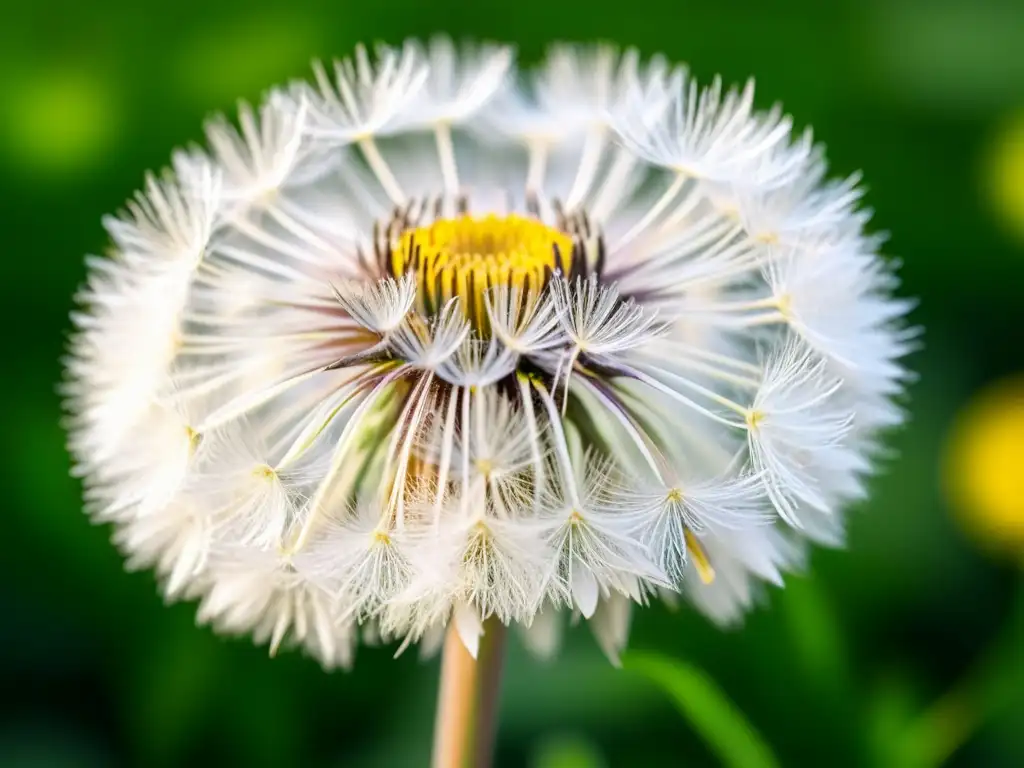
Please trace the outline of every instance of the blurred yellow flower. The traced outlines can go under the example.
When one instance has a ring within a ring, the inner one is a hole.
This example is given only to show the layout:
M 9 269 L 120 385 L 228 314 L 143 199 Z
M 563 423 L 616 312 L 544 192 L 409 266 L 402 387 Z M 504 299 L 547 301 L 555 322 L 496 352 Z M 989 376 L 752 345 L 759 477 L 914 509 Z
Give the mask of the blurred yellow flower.
M 991 385 L 976 396 L 957 417 L 947 443 L 944 478 L 952 506 L 966 531 L 987 549 L 1024 555 L 1024 375 L 1018 375 Z M 1021 173 L 1024 181 L 1024 144 L 1022 144 Z
M 990 198 L 996 213 L 1008 229 L 1019 238 L 1024 239 L 1024 110 L 1009 119 L 996 136 L 990 149 L 986 170 L 986 182 Z

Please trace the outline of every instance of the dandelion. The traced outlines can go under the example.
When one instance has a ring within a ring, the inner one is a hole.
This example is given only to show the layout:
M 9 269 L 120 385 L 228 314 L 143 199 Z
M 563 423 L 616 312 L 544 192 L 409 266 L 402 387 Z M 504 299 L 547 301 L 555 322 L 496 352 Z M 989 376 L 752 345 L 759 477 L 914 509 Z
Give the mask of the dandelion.
M 157 570 L 168 598 L 198 599 L 200 621 L 280 647 L 299 645 L 327 667 L 350 665 L 360 636 L 445 649 L 437 763 L 450 764 L 460 754 L 456 710 L 493 662 L 506 626 L 519 628 L 531 650 L 554 654 L 566 615 L 585 620 L 613 662 L 627 642 L 632 606 L 681 595 L 716 622 L 734 622 L 768 584 L 802 563 L 807 541 L 839 542 L 845 506 L 863 494 L 881 429 L 901 421 L 897 400 L 908 377 L 900 361 L 914 343 L 892 271 L 877 253 L 881 239 L 867 235 L 857 178 L 829 183 L 823 151 L 778 108 L 758 112 L 752 89 L 700 88 L 683 68 L 608 47 L 556 46 L 539 70 L 517 73 L 511 48 L 498 44 L 462 48 L 439 40 L 357 51 L 353 59 L 315 68 L 315 82 L 271 91 L 258 108 L 242 105 L 238 130 L 219 118 L 208 127 L 210 149 L 176 153 L 172 170 L 150 178 L 125 212 L 106 221 L 114 246 L 110 258 L 92 259 L 76 312 L 65 386 L 71 449 L 94 519 L 111 522 L 131 564 Z

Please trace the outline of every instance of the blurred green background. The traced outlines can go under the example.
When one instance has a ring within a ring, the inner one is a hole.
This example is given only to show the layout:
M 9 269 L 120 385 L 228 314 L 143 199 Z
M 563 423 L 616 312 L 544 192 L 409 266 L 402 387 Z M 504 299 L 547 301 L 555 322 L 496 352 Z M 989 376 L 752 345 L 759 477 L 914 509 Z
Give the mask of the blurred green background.
M 71 296 L 84 274 L 82 256 L 105 247 L 100 215 L 118 209 L 149 169 L 165 165 L 172 147 L 200 139 L 202 118 L 307 69 L 311 58 L 347 54 L 356 42 L 441 32 L 513 41 L 530 61 L 553 39 L 606 39 L 689 62 L 700 79 L 757 76 L 762 106 L 778 100 L 827 144 L 836 174 L 864 170 L 876 227 L 893 233 L 887 251 L 903 261 L 904 293 L 921 299 L 914 321 L 927 327 L 925 349 L 910 361 L 921 377 L 911 390 L 911 424 L 891 440 L 897 455 L 851 523 L 848 551 L 816 551 L 808 577 L 792 578 L 786 591 L 772 590 L 740 631 L 721 633 L 689 610 L 648 609 L 635 622 L 631 647 L 675 657 L 704 669 L 739 706 L 786 766 L 1021 766 L 1024 756 L 1024 379 L 1007 379 L 1024 368 L 1024 10 L 1018 0 L 794 0 L 752 3 L 670 0 L 519 0 L 316 0 L 307 3 L 242 0 L 155 2 L 49 0 L 5 9 L 0 30 L 0 207 L 6 239 L 0 265 L 4 338 L 4 534 L 0 570 L 0 766 L 182 765 L 194 760 L 236 765 L 421 766 L 428 753 L 437 666 L 409 654 L 392 661 L 390 649 L 361 649 L 353 672 L 328 674 L 294 652 L 269 661 L 265 650 L 193 627 L 193 605 L 163 606 L 150 573 L 126 574 L 105 529 L 92 526 L 80 511 L 79 486 L 69 476 L 55 391 Z M 583 627 L 554 664 L 535 663 L 513 644 L 503 694 L 497 763 L 561 768 L 597 766 L 712 766 L 718 761 L 660 690 L 641 675 L 609 666 Z

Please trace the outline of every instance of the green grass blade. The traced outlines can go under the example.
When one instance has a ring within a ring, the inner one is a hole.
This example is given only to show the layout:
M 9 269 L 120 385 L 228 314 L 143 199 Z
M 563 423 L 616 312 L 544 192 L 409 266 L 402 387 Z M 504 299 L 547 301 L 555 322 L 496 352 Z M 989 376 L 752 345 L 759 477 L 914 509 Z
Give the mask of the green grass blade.
M 769 748 L 739 709 L 705 672 L 694 666 L 680 661 L 649 653 L 627 653 L 623 661 L 623 668 L 645 676 L 662 688 L 670 697 L 678 709 L 726 768 L 776 768 L 780 764 Z

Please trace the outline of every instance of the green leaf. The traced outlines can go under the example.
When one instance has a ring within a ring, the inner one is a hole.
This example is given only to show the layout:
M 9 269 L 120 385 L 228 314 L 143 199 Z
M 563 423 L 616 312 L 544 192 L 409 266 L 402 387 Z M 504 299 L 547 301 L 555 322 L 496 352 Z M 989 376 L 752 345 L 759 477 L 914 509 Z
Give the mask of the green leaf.
M 773 768 L 779 764 L 771 750 L 736 706 L 705 672 L 692 665 L 650 653 L 628 653 L 624 660 L 624 668 L 645 676 L 664 689 L 679 710 L 722 763 L 729 768 Z

